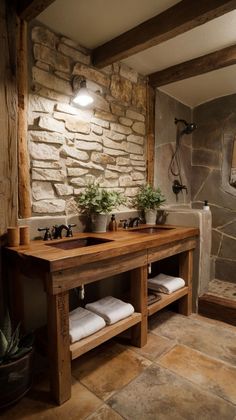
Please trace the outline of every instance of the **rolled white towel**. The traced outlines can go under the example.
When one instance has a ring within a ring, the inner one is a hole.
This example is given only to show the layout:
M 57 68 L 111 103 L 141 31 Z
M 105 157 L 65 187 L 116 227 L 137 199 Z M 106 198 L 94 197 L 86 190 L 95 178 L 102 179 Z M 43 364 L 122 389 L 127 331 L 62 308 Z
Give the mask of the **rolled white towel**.
M 70 338 L 72 343 L 80 340 L 98 331 L 106 326 L 106 324 L 103 318 L 88 310 L 81 307 L 79 307 L 69 313 L 69 330 Z
M 168 294 L 170 294 L 181 288 L 185 286 L 185 282 L 182 278 L 178 277 L 169 276 L 162 273 L 150 279 L 148 279 L 148 287 L 151 289 Z
M 111 296 L 106 297 L 92 303 L 86 304 L 86 309 L 90 310 L 103 318 L 106 322 L 106 323 L 110 325 L 115 323 L 122 319 L 123 319 L 129 316 L 134 312 L 134 308 L 131 304 L 123 302 L 123 301 L 118 299 Z

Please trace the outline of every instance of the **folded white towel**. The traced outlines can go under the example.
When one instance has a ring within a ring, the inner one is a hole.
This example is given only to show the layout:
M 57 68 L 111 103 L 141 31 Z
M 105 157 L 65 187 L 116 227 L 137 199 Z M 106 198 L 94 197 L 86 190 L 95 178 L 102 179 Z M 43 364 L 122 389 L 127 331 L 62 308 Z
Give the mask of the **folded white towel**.
M 153 290 L 169 294 L 185 286 L 185 282 L 182 278 L 178 277 L 169 276 L 162 273 L 150 279 L 148 279 L 148 287 Z
M 103 317 L 107 324 L 111 325 L 131 315 L 134 311 L 134 307 L 131 305 L 111 296 L 106 297 L 101 299 L 95 302 L 87 304 L 86 307 L 88 309 L 100 316 Z
M 69 332 L 72 343 L 88 336 L 98 331 L 106 326 L 106 324 L 103 318 L 81 307 L 79 307 L 69 313 Z

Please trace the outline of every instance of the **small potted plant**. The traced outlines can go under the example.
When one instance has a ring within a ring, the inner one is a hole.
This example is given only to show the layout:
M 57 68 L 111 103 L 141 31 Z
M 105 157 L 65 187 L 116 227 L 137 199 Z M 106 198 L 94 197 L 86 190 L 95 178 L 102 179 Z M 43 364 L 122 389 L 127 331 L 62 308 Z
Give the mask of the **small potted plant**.
M 78 207 L 82 213 L 86 214 L 90 217 L 92 224 L 92 232 L 105 232 L 107 224 L 107 217 L 109 213 L 120 205 L 124 204 L 125 200 L 119 192 L 115 191 L 110 191 L 106 189 L 100 187 L 99 183 L 91 183 L 86 186 L 85 191 L 77 196 L 76 200 Z
M 141 186 L 137 195 L 134 197 L 133 204 L 136 207 L 141 211 L 143 211 L 145 215 L 146 224 L 156 224 L 157 210 L 160 206 L 165 200 L 164 196 L 159 188 L 155 189 L 150 185 L 148 183 L 147 185 Z
M 13 331 L 8 311 L 7 311 L 2 323 L 0 331 L 0 390 L 1 388 L 0 397 L 0 409 L 13 403 L 23 396 L 29 389 L 32 383 L 32 358 L 33 352 L 32 348 L 33 342 L 33 338 L 32 334 L 21 338 L 20 335 L 20 325 Z

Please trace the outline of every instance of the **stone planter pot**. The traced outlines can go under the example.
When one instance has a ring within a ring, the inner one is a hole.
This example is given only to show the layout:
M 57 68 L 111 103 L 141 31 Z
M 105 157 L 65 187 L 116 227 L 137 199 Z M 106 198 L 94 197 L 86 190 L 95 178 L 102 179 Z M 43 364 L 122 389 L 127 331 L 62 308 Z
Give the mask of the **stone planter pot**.
M 157 210 L 155 209 L 156 210 L 151 209 L 147 209 L 146 211 L 145 209 L 145 218 L 146 224 L 156 224 Z
M 95 213 L 91 215 L 92 227 L 92 232 L 102 233 L 106 232 L 107 222 L 107 214 L 103 214 Z
M 32 382 L 32 373 L 33 355 L 33 351 L 31 351 L 23 357 L 14 361 L 4 364 L 0 365 L 0 390 L 1 388 L 0 397 L 0 408 L 6 407 L 9 405 L 14 403 L 21 398 L 27 393 L 31 386 Z

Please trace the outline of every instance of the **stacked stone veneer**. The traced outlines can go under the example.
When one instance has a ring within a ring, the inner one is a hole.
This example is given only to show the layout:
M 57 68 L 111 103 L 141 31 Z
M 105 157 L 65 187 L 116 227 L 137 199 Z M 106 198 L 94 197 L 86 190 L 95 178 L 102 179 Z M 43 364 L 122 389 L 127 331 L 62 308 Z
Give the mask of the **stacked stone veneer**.
M 71 214 L 76 212 L 74 197 L 81 192 L 88 182 L 98 181 L 102 187 L 121 191 L 127 198 L 128 204 L 137 191 L 139 186 L 146 182 L 145 140 L 146 96 L 146 80 L 123 64 L 117 63 L 102 70 L 91 67 L 89 52 L 65 37 L 56 34 L 41 26 L 33 26 L 31 33 L 33 58 L 29 99 L 28 124 L 28 134 L 32 187 L 32 205 L 33 215 Z M 94 103 L 89 109 L 83 109 L 73 105 L 71 101 L 73 96 L 71 81 L 74 75 L 86 77 L 88 87 L 93 91 Z
M 236 132 L 236 95 L 230 95 L 201 105 L 194 109 L 194 121 L 198 124 L 198 129 L 193 133 L 192 172 L 192 195 L 193 205 L 201 207 L 204 200 L 208 200 L 212 214 L 212 277 L 236 283 L 236 189 L 232 185 L 232 164 L 234 164 L 234 143 Z

